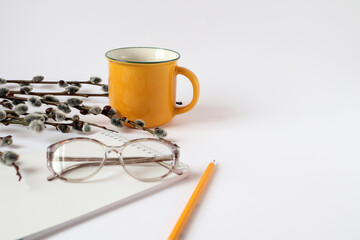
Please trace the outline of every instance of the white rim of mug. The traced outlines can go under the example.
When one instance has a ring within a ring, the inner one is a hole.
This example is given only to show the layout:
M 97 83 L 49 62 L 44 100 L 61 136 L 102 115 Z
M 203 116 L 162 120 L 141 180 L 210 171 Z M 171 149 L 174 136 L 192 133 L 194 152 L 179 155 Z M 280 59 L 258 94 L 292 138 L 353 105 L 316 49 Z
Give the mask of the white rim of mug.
M 164 48 L 154 47 L 121 47 L 123 48 L 118 48 L 112 49 L 106 52 L 105 55 L 108 59 L 118 62 L 128 63 L 143 64 L 153 64 L 170 62 L 178 60 L 180 58 L 180 54 L 177 52 L 173 50 Z M 158 49 L 163 50 L 170 51 L 178 55 L 177 57 L 169 60 L 161 61 L 143 62 L 145 61 L 129 61 L 113 58 L 109 57 L 108 54 L 113 51 L 117 50 L 126 49 L 135 49 L 137 48 L 141 48 L 154 49 Z

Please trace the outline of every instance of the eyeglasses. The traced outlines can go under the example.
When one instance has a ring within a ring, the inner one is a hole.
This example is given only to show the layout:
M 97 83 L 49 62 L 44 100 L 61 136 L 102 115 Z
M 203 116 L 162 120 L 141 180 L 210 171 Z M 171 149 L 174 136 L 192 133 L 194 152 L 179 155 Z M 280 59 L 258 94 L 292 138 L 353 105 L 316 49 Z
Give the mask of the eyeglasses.
M 97 140 L 89 138 L 78 137 L 65 140 L 56 143 L 49 146 L 47 150 L 47 164 L 48 168 L 52 174 L 48 177 L 48 181 L 59 179 L 70 182 L 82 182 L 94 176 L 101 170 L 103 166 L 114 165 L 121 165 L 128 174 L 137 179 L 144 181 L 154 181 L 164 179 L 172 173 L 180 175 L 184 172 L 178 167 L 179 161 L 179 153 L 178 146 L 164 139 L 155 139 L 149 138 L 137 139 L 129 141 L 120 146 L 108 146 Z M 118 157 L 107 157 L 112 152 L 116 153 Z

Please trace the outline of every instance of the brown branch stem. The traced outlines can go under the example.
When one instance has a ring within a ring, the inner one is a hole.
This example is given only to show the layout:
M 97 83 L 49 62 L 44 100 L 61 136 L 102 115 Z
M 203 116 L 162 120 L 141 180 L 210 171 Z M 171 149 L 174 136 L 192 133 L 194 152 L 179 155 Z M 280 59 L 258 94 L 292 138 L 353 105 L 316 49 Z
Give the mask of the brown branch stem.
M 16 170 L 16 174 L 19 178 L 18 181 L 21 181 L 22 177 L 22 176 L 19 170 L 19 166 L 15 163 L 12 163 L 12 165 L 15 169 Z
M 32 84 L 57 84 L 60 82 L 58 81 L 47 81 L 35 82 L 31 80 L 7 80 L 7 83 L 15 83 L 19 84 L 23 83 Z M 97 83 L 93 83 L 90 81 L 70 81 L 62 80 L 69 84 L 87 84 L 99 86 L 103 86 L 105 84 Z
M 6 126 L 10 124 L 16 124 L 26 126 L 27 126 L 29 125 L 24 122 L 20 120 L 16 120 L 16 119 L 14 120 L 4 120 L 0 122 L 2 123 Z
M 10 91 L 9 94 L 28 95 L 45 96 L 45 95 L 68 96 L 79 96 L 88 98 L 89 97 L 108 97 L 108 93 L 97 94 L 95 93 L 77 93 L 69 94 L 65 91 L 61 92 L 31 92 L 27 94 L 19 91 Z
M 87 122 L 88 124 L 95 127 L 102 128 L 102 129 L 117 133 L 117 131 L 110 129 L 109 129 L 104 126 L 98 125 L 93 123 Z
M 117 131 L 110 129 L 109 129 L 104 126 L 103 126 L 93 123 L 80 120 L 75 121 L 77 122 L 88 123 L 90 125 L 96 127 L 101 128 L 105 130 L 107 130 L 113 132 L 117 132 Z M 71 118 L 65 118 L 65 120 L 69 121 L 73 121 L 73 119 Z M 72 124 L 68 124 L 66 125 L 70 125 Z
M 50 122 L 45 121 L 44 124 L 46 125 L 50 125 L 55 127 L 55 128 L 59 125 L 67 125 L 71 126 L 71 124 L 60 123 L 56 123 Z

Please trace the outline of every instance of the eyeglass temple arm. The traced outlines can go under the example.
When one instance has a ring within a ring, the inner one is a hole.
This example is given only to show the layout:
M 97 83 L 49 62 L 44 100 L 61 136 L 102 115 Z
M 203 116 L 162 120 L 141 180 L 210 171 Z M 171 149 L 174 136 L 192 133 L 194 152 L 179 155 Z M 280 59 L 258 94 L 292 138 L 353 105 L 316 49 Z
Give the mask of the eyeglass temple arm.
M 168 169 L 168 170 L 172 170 L 175 174 L 180 175 L 184 174 L 182 170 L 171 165 L 167 163 L 161 162 L 164 161 L 168 161 L 173 159 L 173 155 L 164 155 L 166 156 L 144 157 L 127 157 L 123 158 L 125 164 L 136 163 L 143 163 L 154 162 Z M 86 162 L 87 163 L 82 163 L 71 166 L 66 168 L 62 171 L 61 175 L 66 173 L 83 167 L 94 166 L 98 165 L 102 160 L 103 159 L 97 158 L 92 158 L 70 157 L 66 157 L 64 160 L 69 162 L 76 161 Z M 120 165 L 118 158 L 109 158 L 105 161 L 105 165 Z M 47 177 L 48 182 L 49 181 L 55 180 L 58 176 L 58 174 L 53 174 Z M 148 161 L 151 160 L 153 161 Z

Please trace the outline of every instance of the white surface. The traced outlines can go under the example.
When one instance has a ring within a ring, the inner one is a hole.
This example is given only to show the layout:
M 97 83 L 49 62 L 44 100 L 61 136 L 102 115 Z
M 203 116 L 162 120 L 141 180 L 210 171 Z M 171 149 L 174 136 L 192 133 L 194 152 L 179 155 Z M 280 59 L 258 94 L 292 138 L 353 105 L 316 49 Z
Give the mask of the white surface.
M 150 1 L 0 1 L 0 55 L 1 77 L 30 79 L 33 75 L 42 74 L 48 79 L 86 79 L 93 75 L 107 78 L 107 62 L 103 53 L 113 48 L 131 46 L 155 46 L 173 49 L 181 54 L 179 65 L 189 68 L 197 74 L 201 85 L 200 101 L 191 112 L 176 117 L 163 127 L 168 131 L 169 137 L 181 146 L 181 160 L 190 165 L 193 175 L 176 186 L 87 221 L 51 236 L 47 239 L 108 239 L 112 238 L 133 239 L 166 239 L 173 227 L 208 163 L 216 158 L 216 171 L 203 199 L 188 224 L 183 239 L 360 239 L 360 233 L 360 155 L 359 151 L 360 115 L 360 73 L 359 69 L 360 55 L 360 2 L 354 1 Z M 1 127 L 2 136 L 12 131 L 18 152 L 25 152 L 35 148 L 42 148 L 64 136 L 52 130 L 36 137 L 18 127 Z M 188 81 L 179 77 L 178 101 L 190 101 L 192 92 Z M 149 136 L 144 133 L 123 130 L 130 137 Z M 95 119 L 105 124 L 105 119 Z

